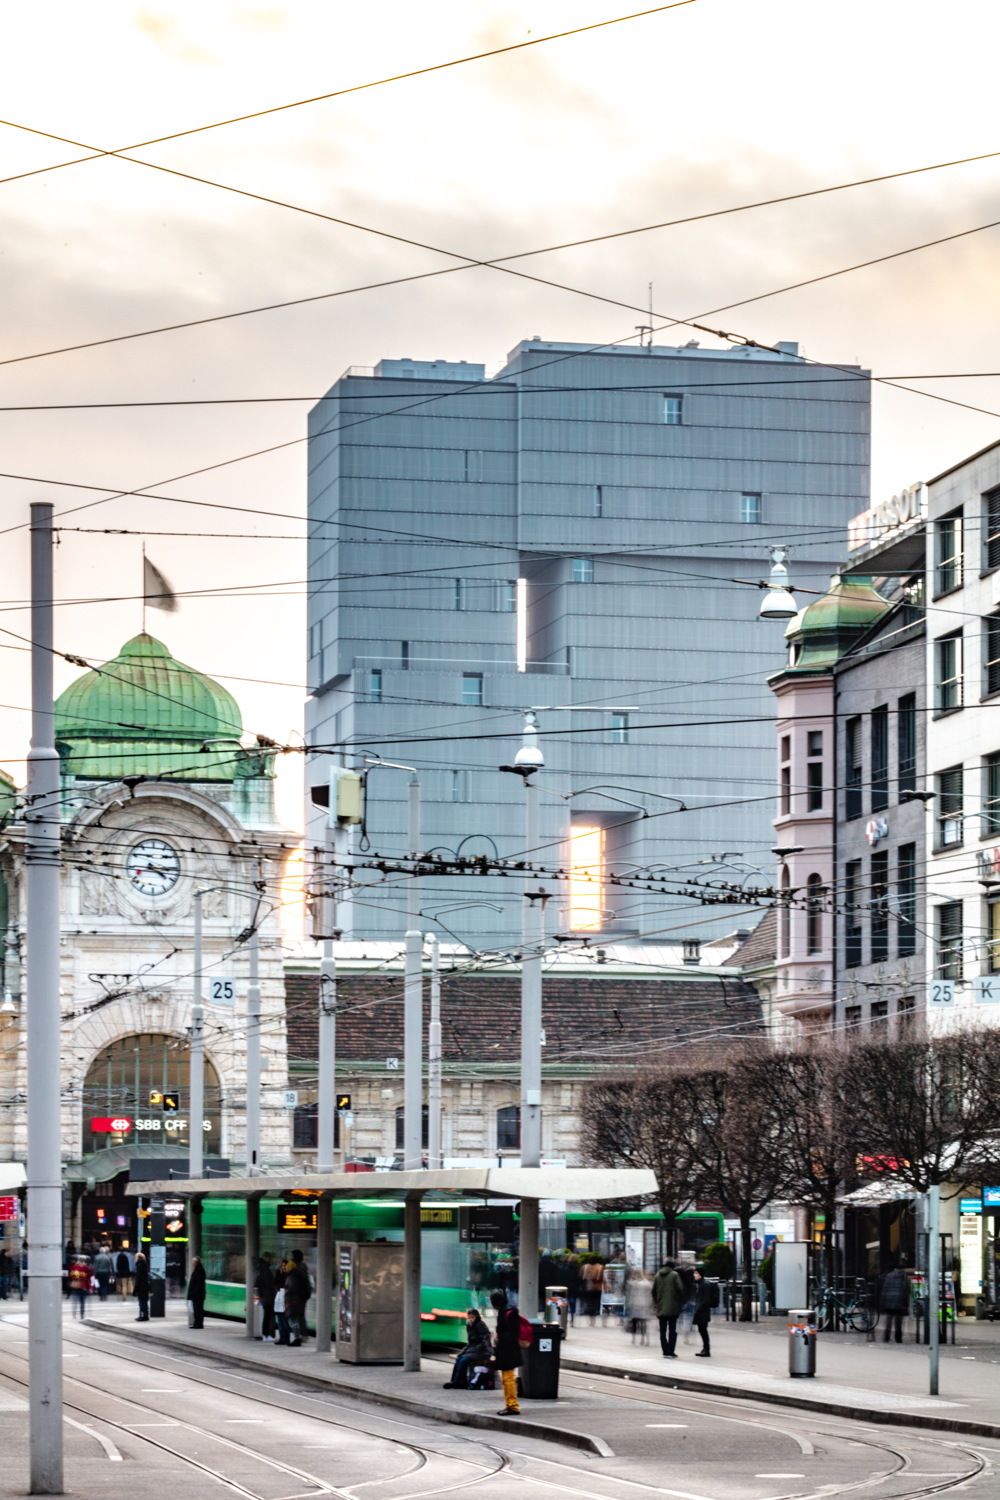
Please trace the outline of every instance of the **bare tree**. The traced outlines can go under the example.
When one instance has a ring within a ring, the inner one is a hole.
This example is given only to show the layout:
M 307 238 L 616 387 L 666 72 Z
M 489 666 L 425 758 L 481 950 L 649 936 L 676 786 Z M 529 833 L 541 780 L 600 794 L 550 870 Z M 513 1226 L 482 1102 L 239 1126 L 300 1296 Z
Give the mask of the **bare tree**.
M 658 1186 L 656 1201 L 664 1220 L 669 1252 L 675 1254 L 678 1216 L 693 1204 L 700 1184 L 695 1168 L 696 1135 L 694 1113 L 699 1103 L 690 1072 L 679 1068 L 648 1070 L 609 1077 L 589 1083 L 584 1092 L 581 1113 L 581 1152 L 593 1165 L 640 1167 L 654 1171 Z

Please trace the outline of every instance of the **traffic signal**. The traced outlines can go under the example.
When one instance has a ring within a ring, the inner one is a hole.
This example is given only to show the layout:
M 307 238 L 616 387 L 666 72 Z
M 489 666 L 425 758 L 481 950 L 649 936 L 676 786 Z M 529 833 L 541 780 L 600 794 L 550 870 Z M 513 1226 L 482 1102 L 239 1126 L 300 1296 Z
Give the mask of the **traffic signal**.
M 162 1106 L 165 1113 L 177 1113 L 180 1108 L 180 1098 L 178 1093 L 173 1092 L 162 1094 Z
M 149 1106 L 153 1108 L 163 1107 L 163 1096 L 161 1092 L 154 1090 L 149 1092 Z
M 336 1110 L 343 1113 L 351 1110 L 351 1094 L 347 1093 L 338 1093 L 336 1096 Z

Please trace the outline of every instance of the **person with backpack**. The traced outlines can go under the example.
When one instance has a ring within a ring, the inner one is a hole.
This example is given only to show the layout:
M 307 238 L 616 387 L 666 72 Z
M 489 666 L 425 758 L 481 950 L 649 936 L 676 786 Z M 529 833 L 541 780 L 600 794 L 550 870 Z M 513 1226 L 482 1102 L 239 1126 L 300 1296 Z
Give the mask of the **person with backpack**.
M 882 1279 L 879 1287 L 878 1304 L 879 1310 L 885 1317 L 883 1341 L 889 1342 L 894 1329 L 896 1343 L 901 1343 L 903 1335 L 902 1328 L 903 1319 L 910 1311 L 911 1291 L 909 1277 L 895 1261 Z
M 702 1348 L 697 1352 L 695 1357 L 710 1357 L 711 1352 L 708 1328 L 713 1308 L 719 1306 L 719 1288 L 717 1283 L 709 1281 L 704 1274 L 704 1267 L 699 1262 L 694 1269 L 695 1297 L 693 1320 L 693 1326 L 697 1328 L 702 1340 Z
M 531 1344 L 531 1325 L 508 1303 L 505 1293 L 498 1290 L 491 1293 L 491 1304 L 497 1313 L 497 1318 L 494 1354 L 496 1367 L 501 1373 L 505 1402 L 505 1407 L 500 1410 L 499 1415 L 515 1415 L 520 1413 L 517 1391 L 516 1371 L 523 1363 L 523 1349 Z

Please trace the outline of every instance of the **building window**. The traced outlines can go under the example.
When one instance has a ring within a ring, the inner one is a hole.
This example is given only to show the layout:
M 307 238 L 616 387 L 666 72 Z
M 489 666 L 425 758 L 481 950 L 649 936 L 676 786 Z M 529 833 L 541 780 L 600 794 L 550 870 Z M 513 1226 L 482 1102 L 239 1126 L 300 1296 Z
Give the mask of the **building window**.
M 939 520 L 935 529 L 935 593 L 940 595 L 960 586 L 962 582 L 962 561 L 963 535 L 962 514 L 960 510 Z
M 872 1003 L 870 1009 L 870 1028 L 873 1033 L 885 1033 L 888 1029 L 888 1002 L 883 1000 Z
M 510 1105 L 499 1108 L 496 1113 L 496 1142 L 497 1150 L 520 1150 L 521 1142 L 520 1113 L 520 1107 L 516 1105 Z
M 600 826 L 573 825 L 569 847 L 569 925 L 573 931 L 601 930 L 604 925 L 604 830 Z
M 961 845 L 963 841 L 963 823 L 964 779 L 962 766 L 956 766 L 937 775 L 936 815 L 937 819 L 937 847 L 943 849 Z
M 293 1150 L 316 1150 L 318 1146 L 318 1104 L 313 1102 L 295 1106 L 293 1113 Z M 334 1114 L 334 1147 L 340 1148 L 340 1114 Z
M 484 456 L 481 450 L 465 450 L 465 480 L 472 482 L 481 482 L 484 477 Z
M 808 731 L 807 740 L 808 759 L 807 764 L 807 804 L 809 812 L 822 810 L 824 797 L 823 746 L 823 731 Z
M 985 758 L 983 769 L 983 814 L 981 822 L 981 837 L 988 837 L 1000 834 L 1000 753 L 995 753 Z
M 395 1150 L 400 1151 L 405 1150 L 405 1111 L 403 1106 L 398 1106 L 395 1112 Z M 426 1104 L 421 1108 L 421 1146 L 423 1150 L 427 1150 L 429 1139 L 429 1110 Z
M 595 485 L 593 493 L 593 515 L 598 518 L 602 517 L 604 513 L 604 489 L 603 485 Z
M 780 745 L 780 814 L 785 817 L 791 813 L 791 767 L 790 763 L 791 749 L 791 736 L 781 736 Z
M 859 901 L 861 878 L 861 860 L 847 862 L 845 869 L 844 894 L 845 918 L 844 916 L 845 962 L 846 966 L 856 966 L 862 963 L 862 925 Z
M 898 793 L 916 790 L 917 730 L 916 701 L 915 694 L 910 693 L 898 699 L 897 710 Z
M 937 977 L 946 980 L 963 980 L 962 929 L 962 901 L 946 903 L 937 908 Z
M 591 583 L 593 579 L 593 561 L 589 558 L 573 558 L 571 574 L 573 583 Z
M 983 567 L 986 572 L 1000 567 L 1000 489 L 983 496 L 983 522 L 984 534 Z
M 374 668 L 368 672 L 367 701 L 371 703 L 381 703 L 383 699 L 383 674 L 382 669 Z
M 483 690 L 483 673 L 464 673 L 462 680 L 462 703 L 466 706 L 483 706 L 484 701 Z
M 897 953 L 900 957 L 914 954 L 916 950 L 916 846 L 914 842 L 899 847 L 897 859 L 897 888 L 898 910 Z
M 410 664 L 410 642 L 405 640 L 400 642 L 400 664 L 401 670 L 408 671 Z
M 909 1033 L 912 1028 L 915 1015 L 915 997 L 911 996 L 900 997 L 897 1003 L 897 1034 L 903 1036 Z
M 822 915 L 824 900 L 824 892 L 822 884 L 822 877 L 818 874 L 811 874 L 807 881 L 807 953 L 811 955 L 821 953 L 823 944 L 822 923 Z
M 961 632 L 935 641 L 936 691 L 936 709 L 940 714 L 962 707 L 962 639 Z
M 700 965 L 702 940 L 698 938 L 686 937 L 682 941 L 682 956 L 684 964 L 693 966 Z
M 450 802 L 455 803 L 468 803 L 470 799 L 470 780 L 469 771 L 465 769 L 454 769 L 449 772 L 450 780 Z
M 629 742 L 629 715 L 624 713 L 612 713 L 610 724 L 611 744 L 624 744 Z
M 1000 973 L 1000 899 L 987 902 L 986 921 L 987 938 L 986 957 L 986 969 L 989 974 Z
M 761 524 L 761 494 L 745 493 L 741 496 L 740 513 L 740 519 L 742 524 Z
M 889 918 L 888 899 L 889 857 L 888 851 L 879 851 L 871 856 L 871 924 L 870 961 L 874 963 L 886 960 L 888 956 Z
M 848 820 L 862 816 L 863 807 L 862 790 L 861 723 L 860 715 L 848 720 L 845 727 L 845 815 Z
M 495 584 L 495 608 L 498 612 L 507 613 L 515 613 L 517 600 L 517 581 L 505 580 L 498 580 Z
M 844 1023 L 845 1029 L 857 1030 L 861 1023 L 862 1009 L 860 1005 L 845 1006 L 844 1015 Z
M 663 419 L 664 425 L 681 425 L 683 416 L 683 398 L 679 395 L 664 395 Z
M 1000 692 L 1000 614 L 995 614 L 984 618 L 983 626 L 983 695 L 989 696 Z
M 466 580 L 458 578 L 453 580 L 453 608 L 457 611 L 461 611 L 465 610 L 467 606 L 466 602 L 467 598 Z
M 889 803 L 889 721 L 887 705 L 881 705 L 872 710 L 870 723 L 871 743 L 871 808 L 873 812 L 887 807 Z
M 780 898 L 778 910 L 779 943 L 778 941 L 779 956 L 786 958 L 790 956 L 791 948 L 790 877 L 787 866 L 782 869 L 780 884 Z

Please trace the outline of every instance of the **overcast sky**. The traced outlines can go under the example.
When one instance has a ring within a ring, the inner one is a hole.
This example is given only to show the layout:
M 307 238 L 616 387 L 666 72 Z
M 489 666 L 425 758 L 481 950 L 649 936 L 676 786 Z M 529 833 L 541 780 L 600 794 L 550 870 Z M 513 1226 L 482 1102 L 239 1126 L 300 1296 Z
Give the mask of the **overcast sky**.
M 143 149 L 142 159 L 472 257 L 484 258 L 1000 149 L 996 112 L 997 5 L 986 0 L 842 0 L 835 10 L 795 0 L 700 0 L 662 14 Z M 85 152 L 15 127 L 24 125 L 105 150 L 629 12 L 619 0 L 322 3 L 143 5 L 106 1 L 7 8 L 0 166 L 0 182 L 0 360 L 438 268 L 447 257 L 119 159 L 54 168 Z M 148 552 L 179 590 L 257 591 L 257 600 L 185 599 L 177 616 L 150 615 L 150 626 L 182 660 L 220 677 L 241 702 L 247 726 L 286 741 L 300 735 L 303 673 L 305 410 L 348 367 L 391 357 L 467 359 L 496 367 L 521 337 L 600 343 L 629 335 L 635 313 L 481 268 L 446 276 L 89 350 L 0 365 L 0 405 L 300 397 L 293 403 L 0 413 L 0 525 L 21 525 L 33 498 L 67 509 L 127 488 L 281 514 L 263 517 L 131 496 L 65 516 L 65 525 L 192 533 L 147 538 Z M 1000 218 L 999 159 L 520 261 L 531 272 L 641 307 L 650 281 L 659 317 L 686 317 Z M 711 321 L 765 342 L 795 338 L 814 359 L 864 362 L 878 375 L 916 376 L 998 370 L 997 228 L 726 313 Z M 876 385 L 874 395 L 873 496 L 879 500 L 1000 437 L 1000 378 L 909 382 L 999 414 L 980 414 Z M 92 659 L 109 658 L 142 622 L 138 595 L 141 537 L 63 532 L 56 559 L 59 598 L 57 646 Z M 27 655 L 4 648 L 0 760 L 23 782 L 28 700 Z M 4 627 L 26 634 L 26 536 L 17 530 L 3 536 Z M 298 761 L 282 779 L 280 806 L 286 822 L 299 824 Z M 293 444 L 267 456 L 231 461 L 281 442 Z M 688 329 L 657 339 L 685 343 Z

